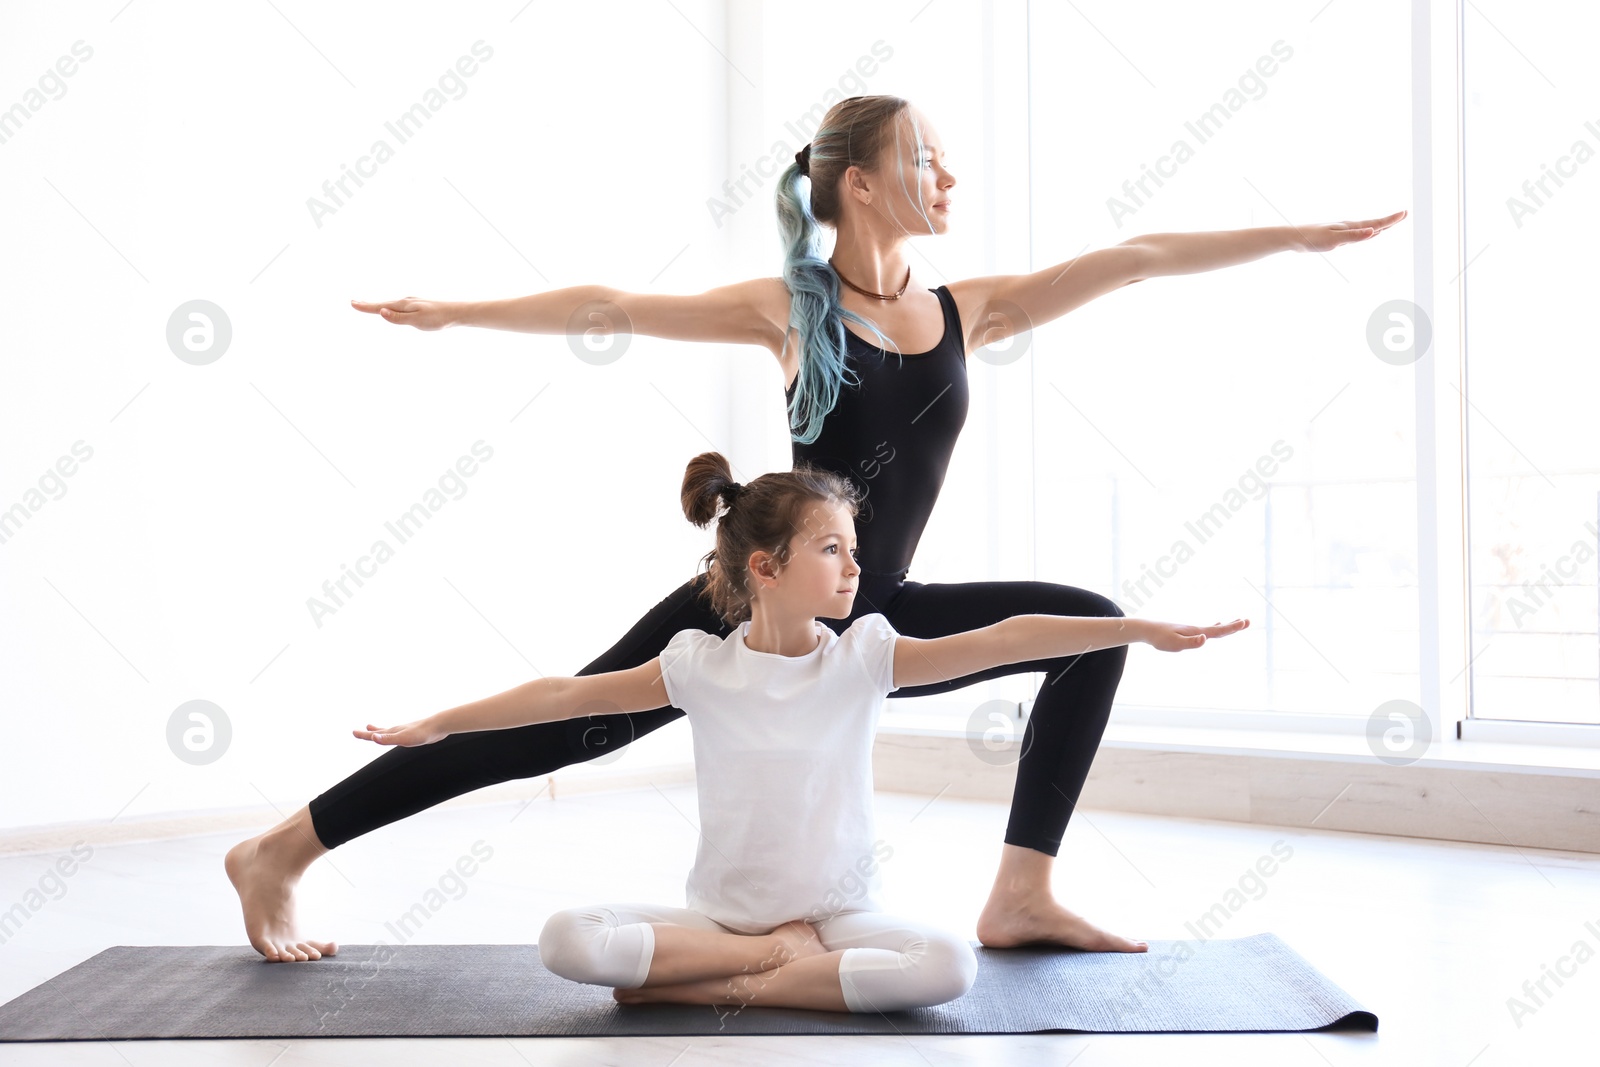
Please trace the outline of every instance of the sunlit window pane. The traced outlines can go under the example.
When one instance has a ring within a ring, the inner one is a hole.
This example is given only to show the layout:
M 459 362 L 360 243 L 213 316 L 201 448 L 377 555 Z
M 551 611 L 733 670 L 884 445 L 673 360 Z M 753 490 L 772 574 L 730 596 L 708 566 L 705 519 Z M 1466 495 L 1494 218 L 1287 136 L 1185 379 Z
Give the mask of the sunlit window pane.
M 1597 679 L 1597 547 L 1600 543 L 1600 441 L 1595 414 L 1600 378 L 1592 310 L 1600 275 L 1593 248 L 1600 225 L 1600 84 L 1591 52 L 1600 27 L 1600 11 L 1592 5 L 1564 4 L 1556 21 L 1544 9 L 1491 0 L 1473 0 L 1464 13 L 1466 256 L 1467 425 L 1472 646 L 1472 714 L 1479 718 L 1600 723 L 1600 683 Z
M 1039 577 L 1108 592 L 1127 613 L 1196 624 L 1249 616 L 1253 628 L 1192 655 L 1131 657 L 1117 698 L 1122 704 L 1365 715 L 1389 699 L 1418 699 L 1414 367 L 1377 356 L 1368 327 L 1384 304 L 1411 298 L 1412 228 L 1404 223 L 1374 240 L 1321 255 L 1286 251 L 1230 269 L 1149 280 L 1106 296 L 1034 331 Z M 1032 130 L 1035 268 L 1141 234 L 1314 224 L 1382 216 L 1411 205 L 1410 10 L 1381 0 L 1343 0 L 1330 6 L 1271 3 L 1032 5 Z

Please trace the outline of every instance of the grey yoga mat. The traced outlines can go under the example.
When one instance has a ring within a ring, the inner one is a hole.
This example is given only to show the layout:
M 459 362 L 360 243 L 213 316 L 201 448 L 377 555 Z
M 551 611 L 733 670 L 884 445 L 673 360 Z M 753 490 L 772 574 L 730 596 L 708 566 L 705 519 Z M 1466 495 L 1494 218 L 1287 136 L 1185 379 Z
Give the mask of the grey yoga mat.
M 256 1038 L 390 1036 L 600 1036 L 722 1034 L 1302 1031 L 1334 1026 L 1376 1030 L 1378 1020 L 1271 933 L 1230 940 L 1152 941 L 1143 954 L 1093 953 L 1047 946 L 993 950 L 975 944 L 980 966 L 975 985 L 965 996 L 940 1006 L 886 1014 L 838 1013 L 751 1006 L 617 1005 L 608 988 L 572 983 L 546 971 L 532 945 L 351 945 L 320 961 L 269 965 L 247 947 L 112 947 L 0 1007 L 0 1041 L 29 1041 L 164 1038 Z

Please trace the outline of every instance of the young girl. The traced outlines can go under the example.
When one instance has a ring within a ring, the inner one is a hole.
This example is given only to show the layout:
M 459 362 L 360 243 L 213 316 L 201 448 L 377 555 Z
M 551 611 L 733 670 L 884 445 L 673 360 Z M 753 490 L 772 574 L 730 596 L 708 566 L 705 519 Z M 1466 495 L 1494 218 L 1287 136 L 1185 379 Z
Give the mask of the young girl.
M 688 519 L 705 528 L 725 501 L 704 592 L 714 611 L 734 629 L 726 638 L 691 628 L 675 633 L 658 656 L 632 669 L 583 676 L 546 678 L 400 727 L 356 729 L 355 736 L 385 745 L 420 746 L 463 731 L 495 730 L 574 717 L 578 709 L 602 700 L 624 713 L 670 705 L 683 709 L 693 724 L 701 839 L 682 908 L 625 903 L 565 910 L 550 917 L 538 941 L 548 969 L 576 981 L 615 987 L 616 1000 L 778 1006 L 854 1012 L 899 1010 L 955 1000 L 971 987 L 978 964 L 969 942 L 948 932 L 882 912 L 877 865 L 892 852 L 873 834 L 871 750 L 882 699 L 901 686 L 935 683 L 1001 665 L 1145 642 L 1165 651 L 1181 651 L 1245 628 L 1247 619 L 1204 628 L 1132 618 L 1026 614 L 928 641 L 898 635 L 881 612 L 862 615 L 840 635 L 816 620 L 850 616 L 859 578 L 854 519 L 862 497 L 852 481 L 808 464 L 738 485 L 722 455 L 705 452 L 688 465 L 680 497 Z

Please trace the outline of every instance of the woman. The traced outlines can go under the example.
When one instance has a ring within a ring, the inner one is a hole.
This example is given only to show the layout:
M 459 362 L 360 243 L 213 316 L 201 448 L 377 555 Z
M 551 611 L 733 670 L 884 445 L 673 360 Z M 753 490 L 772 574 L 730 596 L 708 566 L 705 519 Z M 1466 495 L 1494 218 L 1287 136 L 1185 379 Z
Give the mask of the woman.
M 794 457 L 849 476 L 860 484 L 868 501 L 858 529 L 862 575 L 852 616 L 829 625 L 841 633 L 859 613 L 881 612 L 900 634 L 929 640 L 1017 615 L 1121 616 L 1109 597 L 1068 586 L 1030 581 L 928 584 L 907 580 L 911 560 L 936 498 L 967 409 L 966 354 L 1056 318 L 1108 292 L 1146 278 L 1214 270 L 1286 250 L 1325 251 L 1373 236 L 1402 219 L 1405 212 L 1365 222 L 1137 237 L 1032 274 L 974 278 L 929 290 L 913 283 L 905 239 L 949 230 L 952 186 L 939 135 L 921 112 L 899 97 L 868 96 L 840 101 L 780 178 L 776 204 L 787 253 L 781 278 L 753 279 L 690 296 L 627 293 L 600 286 L 579 286 L 514 299 L 469 303 L 423 301 L 353 302 L 356 309 L 426 331 L 463 324 L 533 333 L 566 333 L 602 319 L 614 330 L 683 340 L 764 345 L 778 361 L 787 387 Z M 269 960 L 301 961 L 337 951 L 335 943 L 303 938 L 295 926 L 293 890 L 304 870 L 329 848 L 462 793 L 515 778 L 537 776 L 609 751 L 684 715 L 669 705 L 646 712 L 595 716 L 579 731 L 559 722 L 453 736 L 433 745 L 388 751 L 265 833 L 234 846 L 225 865 L 240 896 L 250 943 Z M 999 870 L 975 931 L 986 947 L 1049 943 L 1096 951 L 1143 951 L 1142 944 L 1099 928 L 1053 900 L 1052 864 L 1105 726 L 1127 652 L 1118 647 L 992 668 L 943 682 L 897 689 L 895 697 L 931 695 L 1018 671 L 1046 673 L 1025 731 Z M 679 630 L 730 633 L 700 596 L 703 574 L 670 593 L 579 675 L 633 668 L 657 655 Z M 837 231 L 833 256 L 821 259 L 819 222 Z M 887 350 L 871 345 L 848 321 L 886 342 Z

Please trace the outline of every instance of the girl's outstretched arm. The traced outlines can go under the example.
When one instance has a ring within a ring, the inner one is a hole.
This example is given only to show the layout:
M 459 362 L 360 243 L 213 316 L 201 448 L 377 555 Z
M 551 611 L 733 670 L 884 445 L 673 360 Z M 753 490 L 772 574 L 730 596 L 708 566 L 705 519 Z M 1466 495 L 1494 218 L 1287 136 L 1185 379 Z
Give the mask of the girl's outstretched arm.
M 644 711 L 672 704 L 662 681 L 659 656 L 631 669 L 576 677 L 548 677 L 531 681 L 494 696 L 452 708 L 402 726 L 380 727 L 373 724 L 353 731 L 354 736 L 384 745 L 416 746 L 433 743 L 453 733 L 501 729 L 589 715 L 598 705 L 607 713 Z
M 897 636 L 894 653 L 894 682 L 897 687 L 931 684 L 965 676 L 1000 665 L 1056 658 L 1143 641 L 1162 651 L 1179 651 L 1200 647 L 1210 638 L 1227 636 L 1249 626 L 1247 618 L 1202 627 L 1131 617 L 1080 617 L 1039 614 L 1015 615 L 992 625 L 936 639 L 919 639 Z

